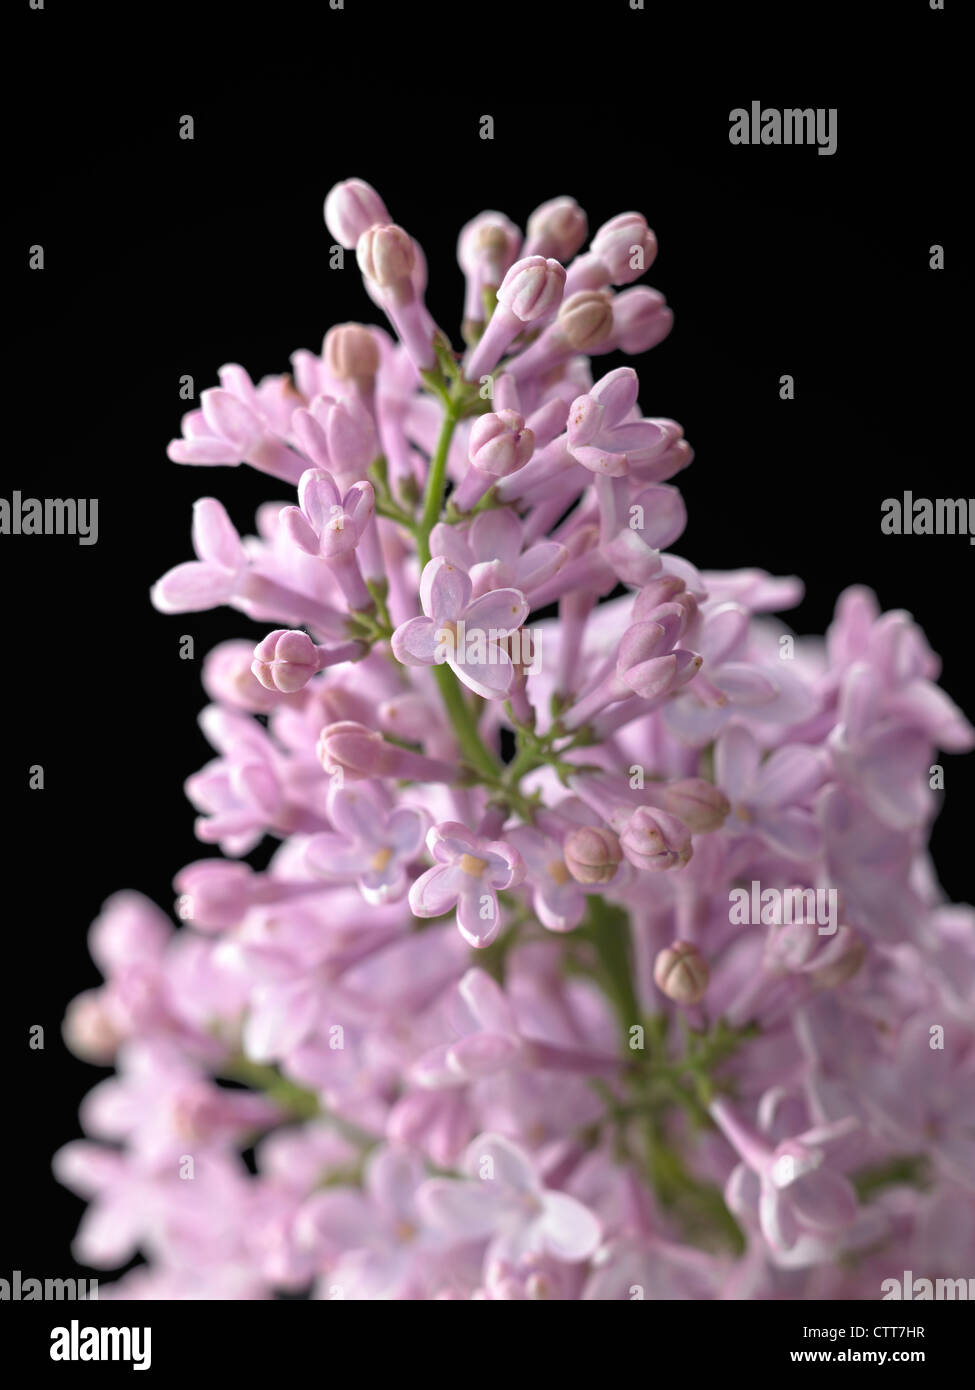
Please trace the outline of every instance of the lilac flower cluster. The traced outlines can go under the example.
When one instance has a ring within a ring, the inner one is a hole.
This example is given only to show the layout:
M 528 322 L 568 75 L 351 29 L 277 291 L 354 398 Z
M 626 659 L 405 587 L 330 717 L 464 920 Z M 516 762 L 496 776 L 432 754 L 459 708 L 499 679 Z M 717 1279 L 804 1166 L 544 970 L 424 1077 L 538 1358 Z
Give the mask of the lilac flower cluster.
M 903 1269 L 966 1277 L 975 1265 L 975 913 L 945 902 L 925 848 L 939 798 L 935 750 L 969 750 L 974 730 L 936 685 L 940 664 L 907 612 L 881 613 L 867 589 L 844 592 L 825 641 L 796 638 L 775 615 L 800 601 L 800 581 L 758 571 L 704 572 L 670 550 L 686 521 L 674 478 L 693 458 L 678 423 L 640 414 L 633 368 L 597 369 L 603 353 L 642 354 L 667 336 L 673 316 L 659 292 L 633 284 L 655 258 L 657 241 L 640 214 L 622 213 L 589 236 L 586 213 L 568 196 L 543 204 L 522 231 L 499 212 L 483 212 L 460 232 L 466 351 L 458 355 L 425 306 L 425 257 L 368 184 L 352 179 L 331 189 L 324 212 L 333 239 L 356 256 L 367 292 L 396 331 L 345 323 L 328 331 L 321 354 L 295 352 L 292 373 L 254 383 L 241 366 L 224 366 L 168 451 L 182 465 L 251 465 L 287 486 L 242 539 L 217 499 L 195 504 L 192 560 L 168 572 L 152 590 L 157 609 L 178 614 L 227 605 L 273 629 L 261 640 L 228 640 L 206 658 L 203 728 L 216 756 L 186 783 L 200 842 L 220 849 L 176 876 L 178 925 L 131 891 L 109 899 L 90 936 L 104 985 L 73 1000 L 64 1033 L 78 1055 L 116 1068 L 83 1102 L 86 1134 L 56 1155 L 57 1176 L 90 1201 L 74 1247 L 80 1260 L 103 1270 L 146 1259 L 103 1292 L 118 1298 L 264 1298 L 286 1290 L 353 1299 L 874 1298 Z M 791 920 L 774 901 L 835 894 L 837 921 Z M 746 926 L 728 910 L 734 890 L 758 886 L 763 910 Z M 277 846 L 263 869 L 244 859 L 270 836 Z

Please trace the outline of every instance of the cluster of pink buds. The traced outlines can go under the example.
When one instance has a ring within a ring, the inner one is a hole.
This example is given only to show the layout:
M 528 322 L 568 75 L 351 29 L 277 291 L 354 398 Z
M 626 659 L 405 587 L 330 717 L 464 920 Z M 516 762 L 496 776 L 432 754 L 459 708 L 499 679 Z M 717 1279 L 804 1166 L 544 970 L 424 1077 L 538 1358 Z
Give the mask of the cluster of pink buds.
M 71 1003 L 64 1034 L 77 1054 L 116 1069 L 83 1103 L 85 1138 L 57 1154 L 57 1175 L 90 1202 L 74 1251 L 99 1271 L 144 1258 L 101 1296 L 259 1299 L 290 1291 L 357 1299 L 879 1298 L 882 1278 L 903 1268 L 967 1278 L 975 1239 L 975 912 L 946 903 L 926 854 L 938 801 L 937 752 L 971 749 L 974 730 L 936 684 L 940 664 L 908 612 L 881 613 L 868 589 L 845 591 L 825 640 L 788 637 L 779 613 L 800 601 L 801 582 L 752 569 L 708 572 L 673 551 L 687 519 L 675 478 L 693 459 L 678 423 L 641 415 L 637 372 L 610 353 L 641 354 L 666 339 L 673 317 L 661 294 L 637 282 L 654 261 L 658 243 L 642 214 L 624 211 L 590 232 L 586 213 L 568 196 L 542 204 L 521 228 L 498 211 L 480 213 L 459 234 L 464 344 L 458 351 L 425 307 L 426 257 L 366 182 L 337 183 L 324 203 L 330 237 L 354 254 L 369 298 L 390 327 L 341 323 L 284 374 L 256 381 L 232 364 L 186 417 L 169 458 L 190 466 L 250 464 L 270 479 L 252 536 L 240 537 L 219 500 L 196 503 L 191 559 L 159 579 L 152 600 L 166 614 L 230 606 L 260 628 L 219 645 L 205 661 L 203 729 L 215 756 L 186 782 L 204 855 L 176 875 L 176 922 L 136 892 L 112 896 L 91 931 L 91 951 L 105 982 Z

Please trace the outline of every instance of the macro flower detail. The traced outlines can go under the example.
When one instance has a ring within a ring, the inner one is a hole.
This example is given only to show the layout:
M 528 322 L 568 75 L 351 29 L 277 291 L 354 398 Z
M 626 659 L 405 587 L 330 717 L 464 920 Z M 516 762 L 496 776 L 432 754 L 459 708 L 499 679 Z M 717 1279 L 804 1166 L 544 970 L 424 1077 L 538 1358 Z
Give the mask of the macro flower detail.
M 446 662 L 468 689 L 485 698 L 496 699 L 505 696 L 514 678 L 514 667 L 503 640 L 518 631 L 530 611 L 524 595 L 515 588 L 496 588 L 473 600 L 471 577 L 443 556 L 434 559 L 424 569 L 419 593 L 426 617 L 411 619 L 397 628 L 392 637 L 392 650 L 397 659 L 407 666 L 429 666 Z
M 335 830 L 314 836 L 308 842 L 305 853 L 306 862 L 313 872 L 332 879 L 354 877 L 366 901 L 372 903 L 392 901 L 405 895 L 408 881 L 408 868 L 421 852 L 427 828 L 427 818 L 424 811 L 405 806 L 384 810 L 377 797 L 369 794 L 367 782 L 332 789 L 329 802 L 329 817 Z
M 672 549 L 688 525 L 680 481 L 696 455 L 677 420 L 642 414 L 638 371 L 606 354 L 676 353 L 665 296 L 639 279 L 655 262 L 658 240 L 641 211 L 588 213 L 563 193 L 516 220 L 488 208 L 461 227 L 456 250 L 464 285 L 456 340 L 431 318 L 426 289 L 458 272 L 434 264 L 369 183 L 349 177 L 326 194 L 323 256 L 339 252 L 386 326 L 343 321 L 260 380 L 232 362 L 221 367 L 167 450 L 176 464 L 256 469 L 254 526 L 210 495 L 194 504 L 191 558 L 161 576 L 150 599 L 163 616 L 226 608 L 261 627 L 229 630 L 203 660 L 201 729 L 214 754 L 184 782 L 201 856 L 175 871 L 171 915 L 133 891 L 109 896 L 88 937 L 99 979 L 68 1004 L 62 1036 L 76 1055 L 114 1072 L 96 1083 L 80 1114 L 86 1137 L 59 1150 L 54 1172 L 88 1204 L 73 1251 L 107 1275 L 103 1297 L 364 1300 L 876 1299 L 890 1270 L 930 1268 L 968 1278 L 975 1228 L 972 998 L 975 993 L 975 910 L 947 901 L 929 854 L 941 752 L 970 752 L 975 729 L 937 683 L 941 666 L 917 621 L 856 585 L 841 594 L 824 638 L 795 635 L 782 618 L 803 599 L 801 579 L 751 566 L 715 571 Z M 729 544 L 745 545 L 747 525 L 729 516 Z M 193 1182 L 174 1178 L 189 1156 Z
M 456 907 L 457 927 L 470 946 L 482 948 L 490 944 L 498 934 L 501 924 L 498 892 L 518 885 L 524 877 L 524 864 L 517 850 L 503 842 L 487 841 L 472 834 L 461 824 L 446 822 L 432 828 L 427 835 L 427 846 L 436 863 L 412 884 L 409 895 L 410 909 L 419 917 L 437 917 Z

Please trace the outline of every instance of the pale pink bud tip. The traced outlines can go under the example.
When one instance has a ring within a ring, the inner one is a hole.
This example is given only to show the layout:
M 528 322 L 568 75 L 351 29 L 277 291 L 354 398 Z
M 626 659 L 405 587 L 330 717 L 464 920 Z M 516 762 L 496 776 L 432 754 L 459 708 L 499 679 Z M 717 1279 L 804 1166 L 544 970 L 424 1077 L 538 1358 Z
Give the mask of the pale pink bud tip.
M 690 778 L 664 786 L 660 798 L 663 809 L 675 816 L 694 833 L 701 833 L 717 830 L 724 822 L 730 811 L 730 803 L 723 793 L 711 783 L 702 778 Z
M 614 218 L 599 229 L 592 241 L 590 249 L 605 265 L 614 284 L 626 284 L 638 278 L 655 260 L 657 249 L 656 237 L 640 213 L 624 213 Z
M 330 375 L 341 381 L 368 381 L 374 378 L 379 368 L 380 362 L 379 348 L 373 336 L 365 326 L 355 323 L 347 323 L 334 326 L 325 336 L 323 347 L 323 355 L 326 367 Z
M 498 291 L 498 302 L 522 322 L 531 322 L 553 314 L 561 302 L 566 278 L 565 271 L 558 261 L 540 256 L 531 256 L 516 262 L 507 272 Z
M 697 1004 L 703 998 L 708 986 L 710 974 L 708 964 L 697 947 L 691 943 L 678 941 L 670 947 L 659 952 L 654 963 L 654 981 L 663 994 L 675 1002 L 687 1005 Z
M 581 247 L 585 239 L 588 227 L 586 213 L 572 197 L 559 197 L 544 203 L 531 214 L 527 225 L 528 241 L 527 245 L 530 252 L 554 258 L 563 263 L 569 261 Z
M 415 250 L 411 237 L 404 229 L 393 224 L 371 226 L 361 235 L 356 246 L 356 259 L 362 274 L 381 288 L 389 288 L 408 280 L 415 264 Z
M 583 884 L 604 884 L 612 881 L 622 857 L 619 840 L 615 834 L 607 828 L 594 826 L 583 826 L 569 833 L 564 843 L 564 857 L 569 872 L 576 881 Z
M 381 734 L 359 723 L 352 721 L 341 721 L 322 728 L 316 748 L 316 753 L 326 773 L 333 775 L 339 772 L 366 777 L 379 774 L 386 744 Z
M 251 669 L 254 675 L 266 689 L 283 694 L 292 694 L 303 688 L 319 668 L 316 648 L 310 637 L 301 630 L 273 630 L 255 649 Z
M 325 221 L 329 231 L 338 243 L 346 249 L 354 249 L 362 233 L 375 223 L 389 223 L 391 219 L 382 200 L 376 191 L 365 181 L 353 178 L 336 184 L 326 197 L 324 208 Z
M 674 815 L 661 810 L 640 807 L 628 820 L 620 836 L 622 850 L 629 862 L 642 871 L 658 871 L 682 867 L 690 860 L 692 853 L 691 837 L 686 825 Z
M 63 1034 L 68 1047 L 76 1056 L 93 1063 L 103 1065 L 112 1060 L 122 1039 L 111 1021 L 102 990 L 88 990 L 75 997 L 68 1005 L 63 1025 Z
M 478 417 L 472 426 L 469 447 L 469 460 L 481 471 L 496 477 L 506 476 L 523 466 L 531 457 L 534 447 L 534 433 L 526 428 L 524 418 L 513 410 L 501 410 Z
M 575 351 L 586 352 L 604 345 L 609 339 L 613 330 L 613 298 L 608 292 L 587 290 L 573 294 L 562 303 L 558 316 L 558 323 L 567 341 Z

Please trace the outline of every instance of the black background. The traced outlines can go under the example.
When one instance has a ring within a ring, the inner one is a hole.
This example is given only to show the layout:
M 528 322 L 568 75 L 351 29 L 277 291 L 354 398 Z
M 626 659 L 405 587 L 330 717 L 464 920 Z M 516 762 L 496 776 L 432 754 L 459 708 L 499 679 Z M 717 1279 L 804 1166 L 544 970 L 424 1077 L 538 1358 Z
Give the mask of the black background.
M 264 633 L 232 610 L 165 618 L 150 607 L 147 589 L 163 571 L 188 557 L 192 500 L 217 494 L 245 532 L 259 500 L 285 498 L 286 488 L 250 470 L 178 468 L 164 454 L 181 421 L 180 376 L 211 386 L 221 363 L 242 362 L 254 377 L 284 371 L 295 348 L 318 349 L 328 325 L 351 318 L 379 321 L 349 254 L 345 270 L 330 271 L 321 200 L 337 179 L 365 177 L 428 253 L 433 316 L 457 335 L 463 282 L 453 254 L 459 226 L 484 207 L 500 208 L 521 226 L 538 202 L 569 192 L 588 210 L 591 230 L 621 210 L 643 210 L 661 245 L 646 282 L 665 292 L 677 318 L 671 338 L 636 364 L 644 412 L 678 418 L 697 454 L 679 480 L 691 521 L 675 549 L 708 569 L 755 565 L 804 578 L 808 595 L 791 620 L 798 632 L 822 632 L 845 585 L 867 582 L 885 607 L 910 609 L 944 659 L 943 687 L 972 714 L 972 549 L 965 538 L 881 536 L 880 502 L 907 489 L 931 498 L 972 494 L 969 383 L 955 337 L 967 338 L 972 304 L 961 203 L 966 152 L 964 97 L 947 75 L 957 16 L 926 5 L 860 7 L 867 40 L 848 72 L 851 7 L 794 5 L 758 26 L 760 52 L 737 22 L 718 35 L 706 7 L 686 10 L 687 33 L 673 38 L 664 8 L 522 6 L 516 11 L 383 6 L 350 0 L 342 13 L 321 6 L 76 8 L 50 0 L 42 14 L 22 4 L 11 74 L 25 78 L 7 146 L 17 194 L 12 253 L 19 307 L 8 323 L 6 495 L 99 497 L 99 543 L 85 548 L 69 537 L 0 537 L 6 640 L 3 775 L 10 821 L 5 838 L 5 1226 L 0 1272 L 66 1277 L 81 1204 L 50 1178 L 51 1152 L 78 1133 L 77 1102 L 100 1073 L 67 1055 L 58 1034 L 66 1001 L 99 979 L 86 951 L 86 928 L 111 891 L 136 887 L 169 908 L 173 873 L 201 853 L 181 783 L 211 755 L 197 725 L 202 654 L 222 638 Z M 839 151 L 730 146 L 728 111 L 756 99 L 766 106 L 837 107 Z M 972 759 L 946 758 L 946 808 L 934 831 L 933 850 L 950 897 L 971 897 Z M 44 272 L 26 270 L 28 245 L 44 244 Z M 795 59 L 816 37 L 824 51 L 800 72 Z M 44 765 L 46 789 L 28 791 L 28 765 Z M 931 244 L 946 246 L 946 270 L 928 269 Z M 45 1051 L 27 1049 L 32 1024 L 46 1027 Z M 197 661 L 178 658 L 184 633 L 196 637 Z M 795 377 L 796 400 L 779 400 L 779 377 Z M 479 117 L 494 115 L 495 140 L 479 139 Z M 183 114 L 194 116 L 195 140 L 178 138 Z

